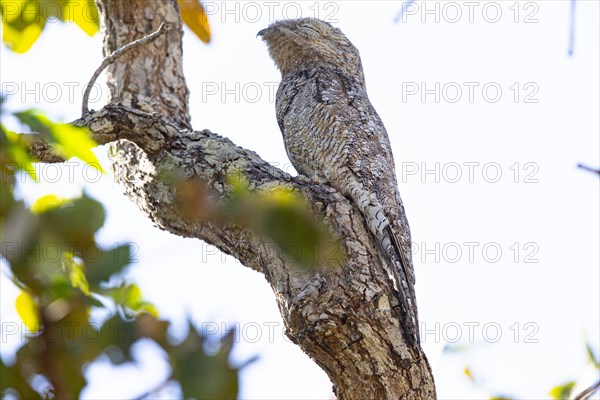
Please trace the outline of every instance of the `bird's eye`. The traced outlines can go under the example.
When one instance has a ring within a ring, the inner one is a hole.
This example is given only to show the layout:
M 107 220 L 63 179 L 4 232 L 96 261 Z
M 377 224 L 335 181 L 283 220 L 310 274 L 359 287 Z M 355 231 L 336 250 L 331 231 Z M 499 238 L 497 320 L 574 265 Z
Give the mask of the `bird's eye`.
M 319 32 L 319 31 L 312 27 L 313 26 L 307 25 L 302 25 L 301 27 L 309 30 L 314 32 L 318 34 Z

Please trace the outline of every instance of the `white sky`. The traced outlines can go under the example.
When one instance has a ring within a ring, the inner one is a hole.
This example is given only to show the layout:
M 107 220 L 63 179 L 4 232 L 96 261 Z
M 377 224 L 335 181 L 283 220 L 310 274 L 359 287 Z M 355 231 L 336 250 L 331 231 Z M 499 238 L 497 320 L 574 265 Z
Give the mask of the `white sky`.
M 574 167 L 580 162 L 597 167 L 600 163 L 599 1 L 577 0 L 575 56 L 567 57 L 570 1 L 418 2 L 410 7 L 403 22 L 393 22 L 403 3 L 390 1 L 302 2 L 227 2 L 207 3 L 214 41 L 207 47 L 188 32 L 184 39 L 184 67 L 191 94 L 192 123 L 196 129 L 207 128 L 259 153 L 264 159 L 282 167 L 288 163 L 274 113 L 274 91 L 280 77 L 256 33 L 274 19 L 297 16 L 319 16 L 339 26 L 360 50 L 371 100 L 386 125 L 393 146 L 400 189 L 412 228 L 419 306 L 424 346 L 432 365 L 440 398 L 481 398 L 493 393 L 525 398 L 542 398 L 552 386 L 574 379 L 589 386 L 595 377 L 585 358 L 584 340 L 590 341 L 598 354 L 600 339 L 599 178 Z M 240 399 L 318 399 L 332 397 L 329 379 L 301 350 L 284 339 L 281 319 L 272 292 L 264 278 L 198 240 L 182 239 L 154 228 L 108 176 L 96 181 L 94 173 L 73 164 L 70 175 L 68 167 L 40 166 L 39 174 L 47 183 L 19 185 L 19 192 L 29 203 L 47 192 L 72 197 L 84 190 L 107 206 L 108 220 L 98 237 L 103 244 L 131 241 L 140 249 L 127 275 L 141 286 L 147 299 L 155 303 L 163 317 L 174 321 L 173 336 L 185 336 L 185 317 L 190 314 L 198 327 L 216 327 L 223 334 L 223 326 L 239 323 L 241 336 L 232 361 L 239 364 L 257 354 L 261 359 L 242 371 Z M 1 48 L 2 93 L 12 92 L 7 108 L 13 111 L 34 107 L 66 122 L 79 117 L 82 88 L 101 61 L 101 35 L 89 38 L 73 24 L 50 24 L 30 52 L 19 56 Z M 165 377 L 165 364 L 149 345 L 140 345 L 136 354 L 142 361 L 138 366 L 112 369 L 103 360 L 87 368 L 90 383 L 82 395 L 87 398 L 133 397 Z M 13 305 L 18 290 L 1 274 L 2 359 L 9 362 L 21 340 L 17 335 L 7 335 L 6 326 L 20 322 Z M 454 342 L 468 347 L 465 352 L 441 354 L 443 347 Z M 479 388 L 470 383 L 461 370 L 468 365 L 482 384 Z M 98 110 L 104 104 L 101 96 L 89 106 Z M 3 122 L 18 130 L 13 120 Z M 106 93 L 102 77 L 99 88 Z M 96 151 L 105 160 L 104 149 Z

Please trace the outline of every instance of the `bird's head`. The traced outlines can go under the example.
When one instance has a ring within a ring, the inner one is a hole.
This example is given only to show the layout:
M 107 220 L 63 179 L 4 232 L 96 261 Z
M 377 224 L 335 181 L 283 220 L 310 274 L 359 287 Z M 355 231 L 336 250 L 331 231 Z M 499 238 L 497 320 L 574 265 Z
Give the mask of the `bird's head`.
M 363 75 L 361 62 L 358 50 L 339 29 L 326 22 L 313 18 L 296 19 L 276 21 L 267 28 L 262 30 L 258 34 L 267 44 L 271 57 L 283 75 L 307 69 L 324 66 L 337 68 L 348 74 L 353 75 L 360 79 Z

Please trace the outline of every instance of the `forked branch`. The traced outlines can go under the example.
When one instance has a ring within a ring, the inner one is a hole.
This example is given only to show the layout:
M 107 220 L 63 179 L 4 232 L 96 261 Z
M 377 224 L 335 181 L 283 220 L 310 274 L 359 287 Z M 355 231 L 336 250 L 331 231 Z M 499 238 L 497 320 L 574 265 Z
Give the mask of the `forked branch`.
M 104 69 L 107 67 L 120 57 L 126 54 L 130 51 L 138 47 L 149 43 L 153 41 L 163 34 L 169 32 L 171 28 L 167 24 L 162 23 L 158 30 L 144 37 L 127 44 L 112 52 L 111 54 L 104 58 L 100 66 L 95 71 L 89 81 L 83 96 L 82 107 L 82 116 L 85 116 L 89 111 L 88 103 L 91 90 L 95 82 Z

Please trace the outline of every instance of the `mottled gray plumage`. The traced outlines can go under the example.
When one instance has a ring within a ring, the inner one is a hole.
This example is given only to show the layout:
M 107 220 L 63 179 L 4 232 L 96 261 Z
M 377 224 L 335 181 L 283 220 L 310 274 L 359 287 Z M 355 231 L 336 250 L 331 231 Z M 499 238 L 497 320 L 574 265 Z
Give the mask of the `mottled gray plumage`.
M 406 338 L 412 343 L 419 342 L 418 325 L 414 288 L 414 277 L 410 249 L 410 231 L 397 187 L 392 151 L 384 125 L 368 99 L 359 52 L 339 29 L 317 19 L 302 19 L 278 21 L 259 33 L 267 44 L 271 56 L 282 73 L 282 80 L 277 93 L 276 104 L 277 118 L 289 157 L 296 170 L 316 182 L 329 184 L 351 199 L 365 218 L 370 231 L 374 235 L 387 258 L 388 273 L 393 279 L 402 311 L 402 323 Z

